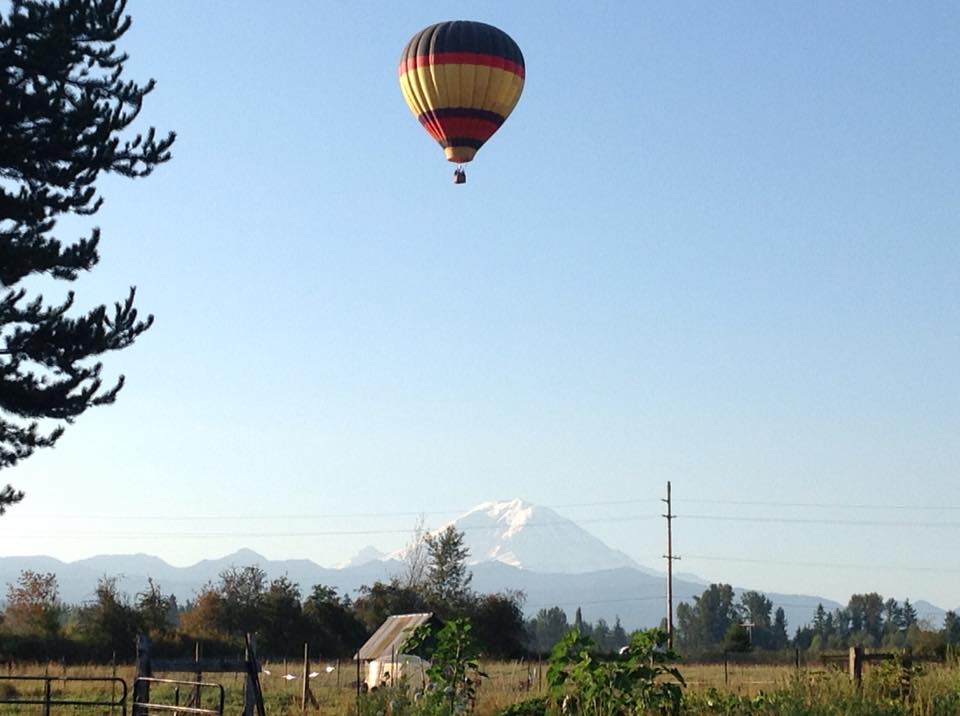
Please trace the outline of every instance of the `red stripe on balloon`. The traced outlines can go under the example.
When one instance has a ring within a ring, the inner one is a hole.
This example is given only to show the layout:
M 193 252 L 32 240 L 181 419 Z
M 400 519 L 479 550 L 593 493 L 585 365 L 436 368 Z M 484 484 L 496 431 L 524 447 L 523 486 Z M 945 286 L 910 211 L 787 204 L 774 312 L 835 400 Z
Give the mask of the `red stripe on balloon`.
M 525 75 L 525 66 L 500 56 L 482 53 L 460 52 L 450 52 L 421 55 L 412 57 L 406 57 L 400 62 L 399 73 L 401 75 L 410 70 L 431 65 L 454 64 L 465 64 L 484 65 L 509 71 L 524 79 Z
M 431 122 L 427 117 L 421 116 L 420 121 L 428 132 L 439 142 L 447 137 L 467 137 L 482 141 L 486 141 L 496 132 L 500 125 L 488 120 L 467 117 L 449 118 L 432 118 Z

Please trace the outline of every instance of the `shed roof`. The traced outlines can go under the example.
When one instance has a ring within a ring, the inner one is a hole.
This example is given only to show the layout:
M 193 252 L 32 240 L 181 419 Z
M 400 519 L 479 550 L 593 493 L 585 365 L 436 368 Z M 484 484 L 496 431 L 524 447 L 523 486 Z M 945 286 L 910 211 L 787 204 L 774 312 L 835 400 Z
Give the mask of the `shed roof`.
M 414 629 L 431 620 L 433 614 L 429 612 L 389 616 L 384 622 L 360 649 L 356 657 L 362 660 L 370 660 L 379 659 L 401 653 L 401 649 L 404 643 L 412 634 Z

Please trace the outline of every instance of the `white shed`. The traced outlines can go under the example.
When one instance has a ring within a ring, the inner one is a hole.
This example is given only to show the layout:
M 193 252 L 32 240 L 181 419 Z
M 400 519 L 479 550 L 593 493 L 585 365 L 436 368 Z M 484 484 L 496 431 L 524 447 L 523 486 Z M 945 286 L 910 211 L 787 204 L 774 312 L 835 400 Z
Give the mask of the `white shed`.
M 363 682 L 369 690 L 392 684 L 403 677 L 414 689 L 423 686 L 425 679 L 425 673 L 430 664 L 416 655 L 407 654 L 402 651 L 404 645 L 417 627 L 435 620 L 432 612 L 389 616 L 385 621 L 360 649 L 355 657 L 367 663 Z

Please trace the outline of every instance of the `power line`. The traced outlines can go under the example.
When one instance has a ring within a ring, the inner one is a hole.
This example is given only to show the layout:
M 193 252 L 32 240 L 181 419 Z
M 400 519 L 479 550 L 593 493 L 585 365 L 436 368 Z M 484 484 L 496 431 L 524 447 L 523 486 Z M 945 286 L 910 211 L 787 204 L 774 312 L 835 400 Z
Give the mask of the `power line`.
M 676 518 L 685 519 L 716 521 L 793 524 L 811 524 L 837 526 L 909 527 L 944 528 L 954 529 L 960 527 L 960 521 L 924 521 L 916 520 L 912 521 L 898 520 L 860 520 L 816 518 L 802 518 L 763 516 L 742 516 L 707 514 L 677 514 Z
M 899 505 L 872 503 L 841 503 L 805 502 L 763 501 L 726 499 L 689 498 L 674 501 L 676 502 L 702 504 L 724 504 L 750 506 L 794 507 L 820 509 L 867 509 L 913 511 L 960 511 L 960 506 L 952 505 Z
M 555 606 L 589 606 L 624 603 L 653 601 L 662 600 L 664 595 L 617 598 L 599 600 L 558 602 L 527 604 L 526 608 L 547 608 Z M 773 600 L 774 606 L 796 608 L 816 608 L 823 601 L 798 603 Z M 674 601 L 681 602 L 695 599 L 703 595 L 697 594 L 674 596 Z M 832 602 L 835 600 L 822 600 Z M 745 592 L 751 590 L 739 590 Z
M 420 511 L 387 511 L 340 513 L 296 513 L 268 514 L 258 513 L 170 515 L 131 514 L 117 515 L 104 514 L 96 515 L 60 514 L 52 513 L 33 515 L 38 518 L 70 520 L 93 520 L 142 521 L 146 520 L 179 521 L 219 521 L 242 520 L 246 521 L 280 519 L 286 520 L 353 519 L 362 518 L 381 519 L 394 517 L 445 516 L 458 516 L 471 512 L 472 508 Z M 705 504 L 816 509 L 922 511 L 960 511 L 960 505 L 898 505 L 874 503 L 803 502 L 695 498 L 683 498 L 673 502 L 684 504 Z M 648 503 L 652 505 L 661 501 L 656 498 L 629 499 L 541 505 L 550 509 L 565 509 L 591 507 L 620 506 Z M 739 519 L 758 521 L 791 521 L 791 518 L 757 517 L 743 517 L 729 516 L 728 520 Z M 911 526 L 921 524 L 917 522 L 904 522 L 870 521 L 862 524 L 893 525 L 902 524 Z M 722 519 L 716 516 L 685 515 L 689 518 Z M 837 521 L 823 519 L 812 523 L 827 524 Z M 798 522 L 805 518 L 793 518 Z M 952 525 L 956 523 L 939 523 Z
M 850 568 L 855 569 L 878 569 L 894 571 L 943 572 L 960 573 L 960 568 L 955 568 L 938 566 L 892 565 L 877 563 L 870 564 L 860 563 L 809 561 L 793 561 L 778 559 L 768 559 L 733 557 L 728 557 L 713 555 L 707 555 L 685 554 L 686 558 L 695 560 L 769 564 L 823 568 L 821 567 L 844 569 Z
M 200 520 L 207 521 L 294 519 L 301 519 L 305 520 L 342 518 L 347 519 L 433 516 L 464 515 L 476 508 L 468 509 L 451 509 L 428 511 L 367 512 L 347 513 L 306 513 L 272 514 L 255 513 L 226 515 L 220 514 L 162 515 L 111 515 L 107 514 L 93 515 L 41 513 L 33 517 L 51 519 L 139 521 L 145 520 L 180 521 Z M 618 500 L 544 505 L 539 505 L 549 509 L 564 509 L 585 507 L 618 506 L 646 503 L 654 504 L 660 501 L 656 498 Z
M 598 600 L 580 601 L 556 602 L 524 605 L 529 608 L 543 608 L 555 606 L 586 606 L 610 604 L 652 601 L 659 601 L 664 599 L 662 593 L 655 596 L 629 597 Z M 674 600 L 692 599 L 696 596 L 701 595 L 691 595 L 687 596 L 676 596 Z
M 392 534 L 410 534 L 412 530 L 408 528 L 394 528 L 394 529 L 291 531 L 273 532 L 251 531 L 191 532 L 107 532 L 103 531 L 87 532 L 45 532 L 46 537 L 107 537 L 111 538 L 148 539 L 230 537 L 270 538 L 289 537 L 313 537 Z M 630 516 L 593 518 L 581 520 L 577 523 L 612 522 L 624 522 L 657 519 L 655 515 L 634 515 Z M 460 531 L 467 532 L 504 530 L 504 525 L 486 525 L 484 526 L 463 526 Z M 548 521 L 528 523 L 525 528 L 541 528 L 569 524 L 569 520 Z M 36 534 L 7 534 L 6 537 L 36 537 Z

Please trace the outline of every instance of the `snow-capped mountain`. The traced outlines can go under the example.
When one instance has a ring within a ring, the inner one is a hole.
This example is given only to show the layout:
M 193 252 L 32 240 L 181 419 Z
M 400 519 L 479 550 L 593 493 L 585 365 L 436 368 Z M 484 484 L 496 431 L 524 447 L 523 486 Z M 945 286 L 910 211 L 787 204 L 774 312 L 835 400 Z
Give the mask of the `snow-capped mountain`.
M 335 566 L 340 569 L 365 565 L 374 561 L 380 561 L 388 559 L 388 555 L 375 547 L 371 546 L 367 546 L 362 549 L 350 559 Z
M 469 548 L 469 564 L 496 561 L 522 569 L 545 573 L 573 574 L 626 567 L 642 569 L 637 563 L 624 553 L 611 548 L 579 526 L 550 509 L 515 499 L 510 501 L 482 503 L 450 523 L 459 531 L 464 532 L 464 543 Z M 391 558 L 402 560 L 405 550 L 392 553 Z

